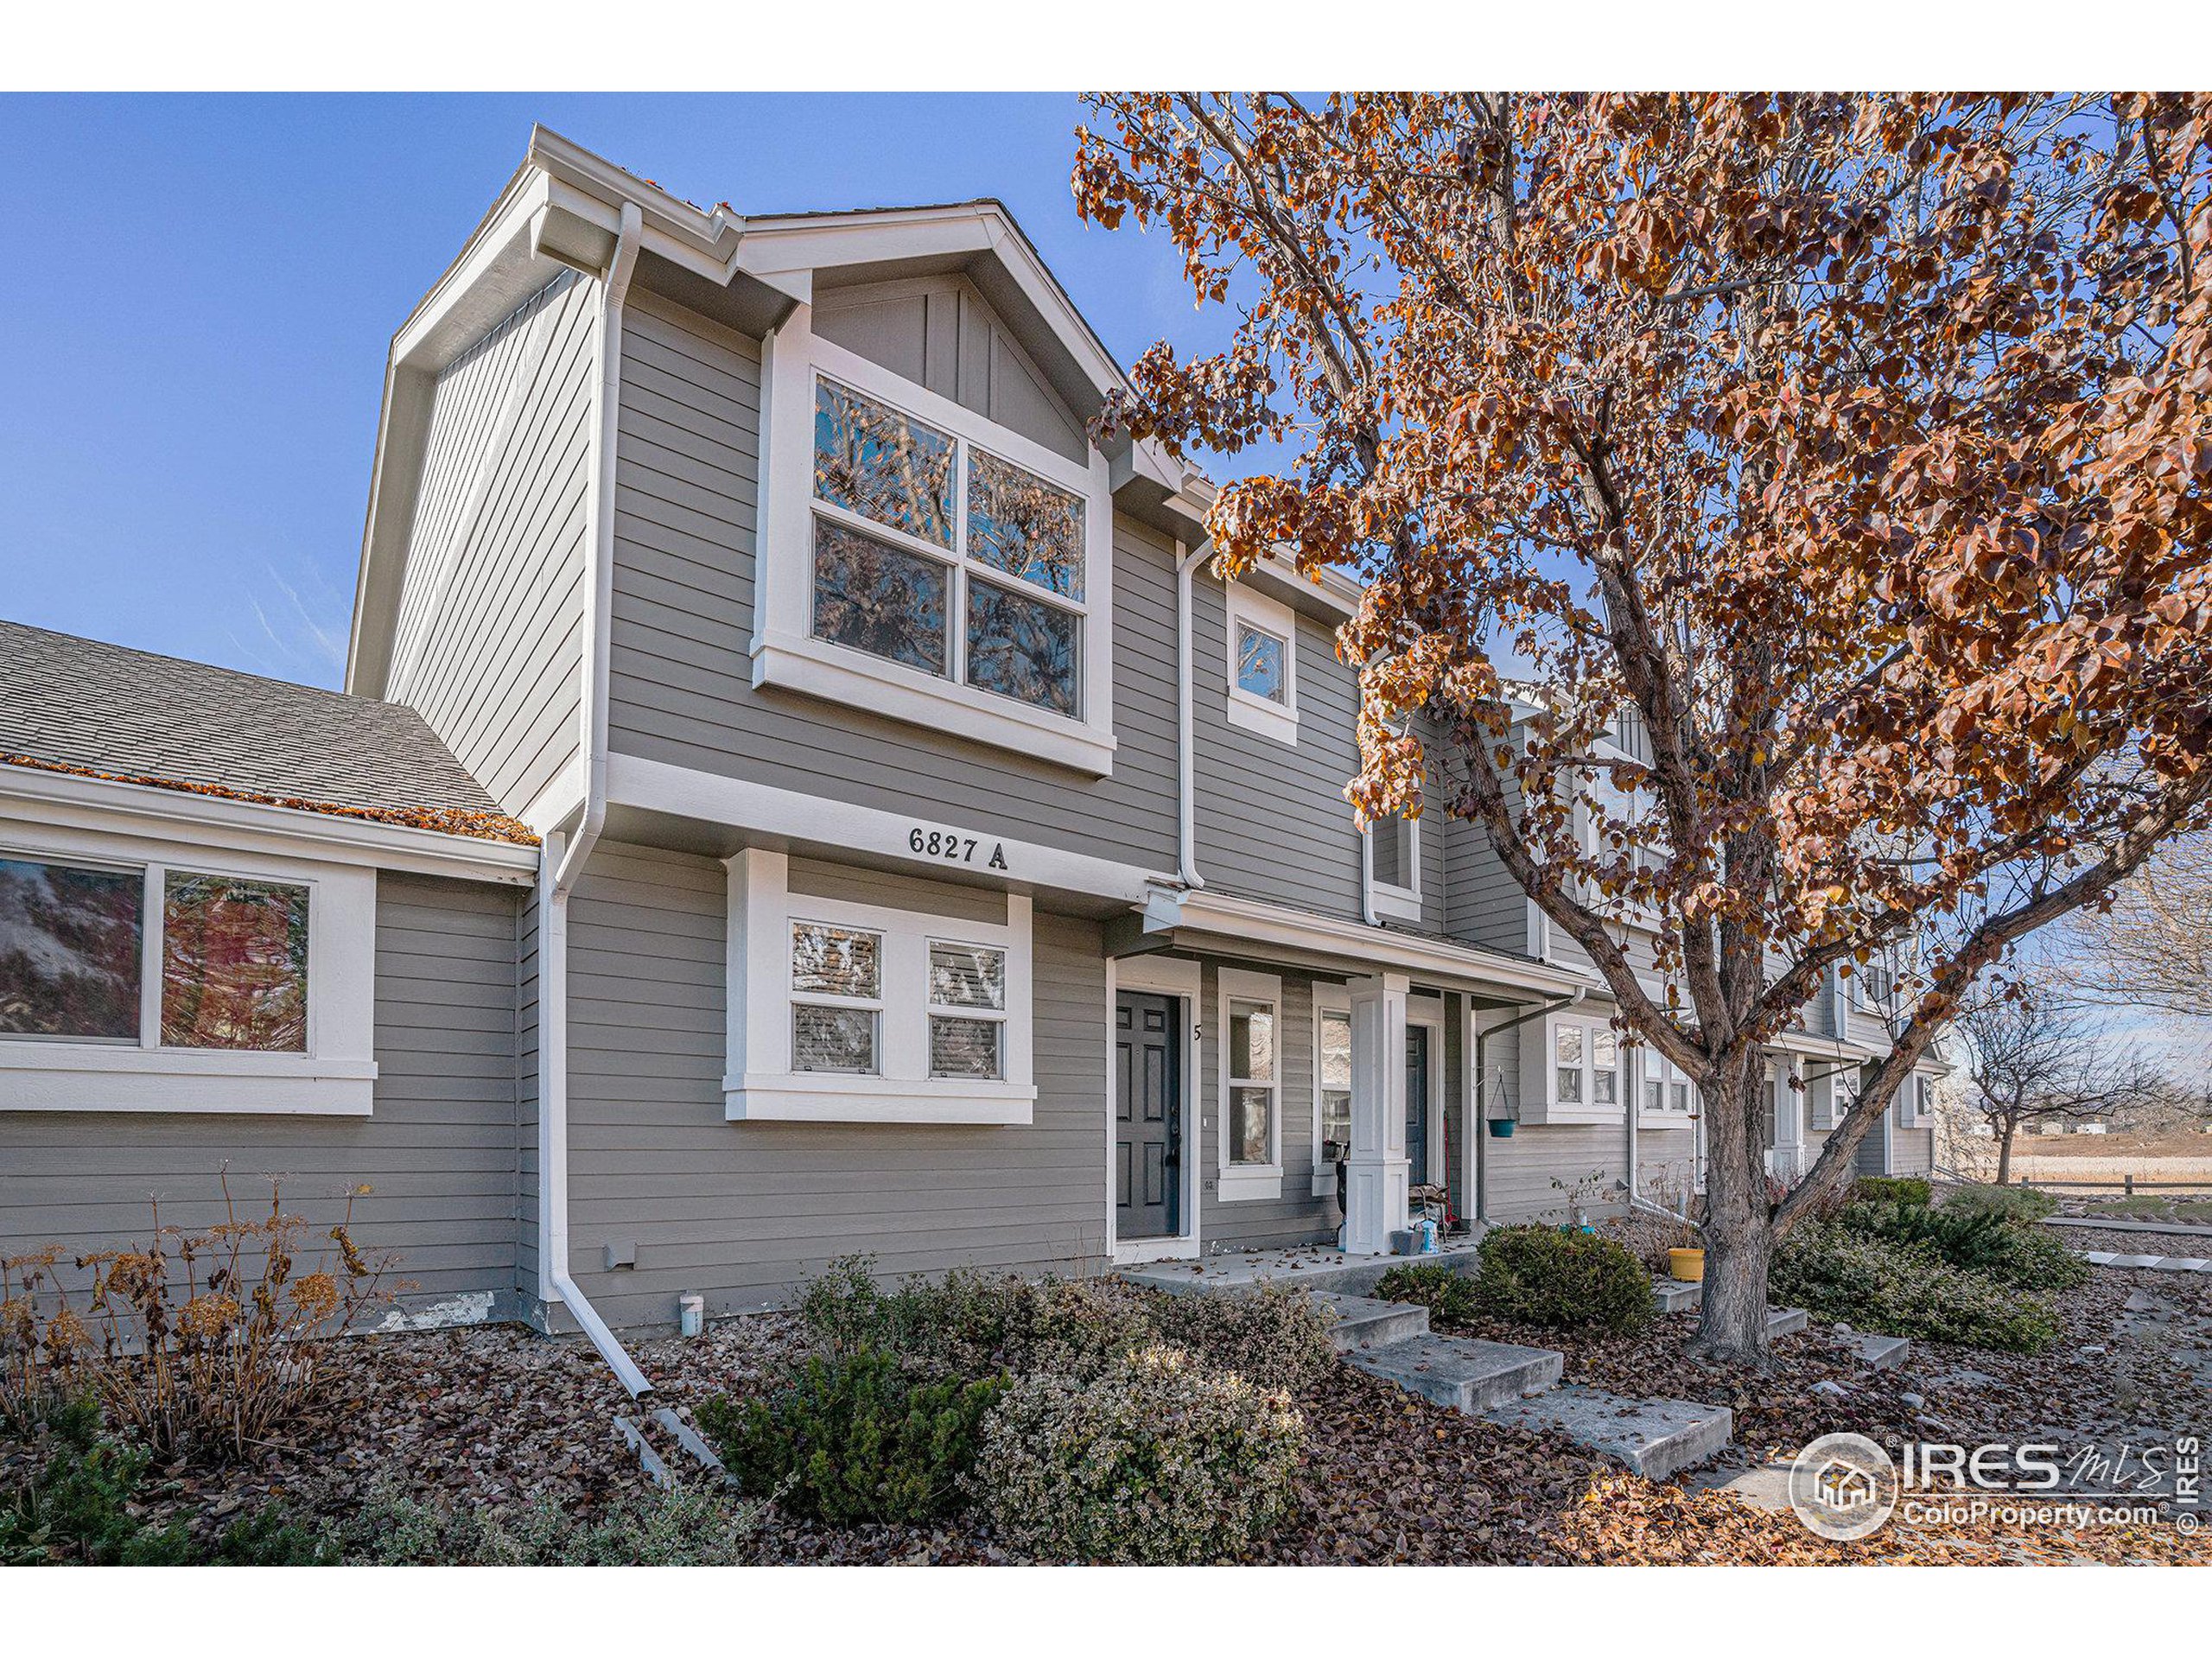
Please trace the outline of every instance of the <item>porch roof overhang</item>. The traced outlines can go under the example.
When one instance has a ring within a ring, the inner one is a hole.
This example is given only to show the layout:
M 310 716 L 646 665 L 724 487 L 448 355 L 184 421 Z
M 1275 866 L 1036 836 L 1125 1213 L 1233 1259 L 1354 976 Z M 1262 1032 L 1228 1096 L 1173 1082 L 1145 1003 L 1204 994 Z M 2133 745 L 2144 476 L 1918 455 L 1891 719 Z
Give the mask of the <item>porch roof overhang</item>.
M 1865 1045 L 1803 1032 L 1784 1032 L 1763 1045 L 1767 1050 L 1808 1059 L 1826 1059 L 1842 1065 L 1859 1065 L 1881 1058 L 1880 1052 Z
M 1381 928 L 1209 890 L 1156 891 L 1109 943 L 1114 955 L 1174 950 L 1356 977 L 1382 972 L 1401 972 L 1425 985 L 1462 992 L 1484 1006 L 1516 1005 L 1601 988 L 1596 975 L 1427 936 Z

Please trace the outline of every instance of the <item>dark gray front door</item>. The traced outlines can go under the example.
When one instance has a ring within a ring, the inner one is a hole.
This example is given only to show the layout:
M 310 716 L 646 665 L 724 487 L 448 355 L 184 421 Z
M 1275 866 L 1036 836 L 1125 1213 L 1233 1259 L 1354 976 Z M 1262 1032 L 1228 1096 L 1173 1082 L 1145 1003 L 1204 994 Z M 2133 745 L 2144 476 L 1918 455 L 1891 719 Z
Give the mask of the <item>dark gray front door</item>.
M 1118 996 L 1116 1012 L 1116 1237 L 1124 1240 L 1179 1234 L 1181 1128 L 1179 1026 L 1179 1003 L 1177 998 L 1125 992 Z
M 1427 1114 L 1430 1090 L 1430 1030 L 1427 1027 L 1409 1025 L 1407 1029 L 1407 1146 L 1410 1182 L 1414 1185 L 1425 1184 L 1430 1179 L 1427 1141 Z

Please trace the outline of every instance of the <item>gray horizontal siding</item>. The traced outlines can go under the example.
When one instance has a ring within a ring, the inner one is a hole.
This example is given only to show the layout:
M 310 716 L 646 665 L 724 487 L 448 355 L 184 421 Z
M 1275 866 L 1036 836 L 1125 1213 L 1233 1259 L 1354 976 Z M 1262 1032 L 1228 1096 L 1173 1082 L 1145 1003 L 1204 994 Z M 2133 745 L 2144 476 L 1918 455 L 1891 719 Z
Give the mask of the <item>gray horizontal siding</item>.
M 1626 1178 L 1628 1154 L 1624 1122 L 1591 1125 L 1538 1125 L 1518 1122 L 1512 1136 L 1493 1137 L 1484 1129 L 1478 1142 L 1485 1218 L 1492 1222 L 1565 1221 L 1573 1207 L 1573 1190 L 1580 1183 L 1586 1192 L 1585 1205 L 1592 1215 L 1615 1213 L 1625 1205 L 1616 1183 Z M 1497 1096 L 1514 1112 L 1519 1111 L 1520 1045 L 1535 1026 L 1526 1025 L 1491 1031 L 1482 1040 L 1482 1065 L 1497 1083 Z M 1483 1088 L 1485 1116 L 1494 1109 L 1491 1088 Z
M 341 1216 L 349 1187 L 370 1186 L 354 1203 L 355 1237 L 365 1250 L 397 1252 L 397 1274 L 417 1287 L 406 1300 L 418 1305 L 467 1292 L 509 1293 L 515 1283 L 518 1217 L 515 934 L 518 897 L 509 890 L 386 874 L 378 882 L 374 1056 L 379 1068 L 370 1117 L 75 1113 L 0 1113 L 0 1255 L 59 1244 L 69 1256 L 144 1239 L 156 1198 L 162 1223 L 197 1230 L 220 1220 L 222 1173 L 242 1214 L 266 1213 L 270 1176 L 279 1179 L 284 1206 L 320 1233 Z
M 841 706 L 751 686 L 759 454 L 760 360 L 757 343 L 644 295 L 627 307 L 618 462 L 610 741 L 622 752 L 884 810 L 919 813 L 1160 870 L 1174 867 L 1177 833 L 1174 594 L 1172 546 L 1130 520 L 1116 521 L 1114 606 L 1116 752 L 1112 776 L 1105 780 Z
M 1223 1142 L 1220 1058 L 1226 1033 L 1222 1025 L 1218 963 L 1203 963 L 1199 1021 L 1202 1036 L 1198 1107 L 1200 1130 L 1201 1244 L 1205 1250 L 1271 1248 L 1333 1240 L 1338 1223 L 1332 1198 L 1313 1198 L 1313 982 L 1306 976 L 1283 973 L 1278 1056 L 1281 1084 L 1282 1185 L 1280 1198 L 1223 1202 L 1217 1196 Z
M 563 278 L 520 308 L 473 352 L 446 369 L 435 390 L 387 696 L 416 708 L 505 809 L 522 812 L 576 754 L 592 397 L 598 297 L 595 283 Z
M 938 1272 L 958 1264 L 1077 1272 L 1096 1268 L 1103 1253 L 1106 1018 L 1103 949 L 1096 924 L 1044 914 L 1034 918 L 1034 1066 L 1039 1096 L 1032 1125 L 1003 1127 L 729 1123 L 723 1116 L 726 881 L 721 866 L 709 859 L 618 844 L 597 850 L 570 904 L 570 1072 L 571 1271 L 604 1316 L 623 1326 L 672 1322 L 680 1292 L 702 1292 L 715 1313 L 778 1303 L 837 1255 L 873 1251 L 885 1273 Z M 605 1271 L 602 1246 L 616 1239 L 637 1244 L 636 1268 Z

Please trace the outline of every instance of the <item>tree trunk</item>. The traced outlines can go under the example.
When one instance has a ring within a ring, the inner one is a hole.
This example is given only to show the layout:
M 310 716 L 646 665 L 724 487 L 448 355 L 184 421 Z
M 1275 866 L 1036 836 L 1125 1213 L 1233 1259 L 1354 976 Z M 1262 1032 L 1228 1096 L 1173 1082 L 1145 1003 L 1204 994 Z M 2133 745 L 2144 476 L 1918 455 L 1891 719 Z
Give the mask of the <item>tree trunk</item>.
M 2009 1181 L 2013 1139 L 2016 1125 L 2008 1119 L 2001 1128 L 1995 1184 L 2000 1186 L 2007 1185 Z
M 1773 1246 L 1762 1139 L 1756 1130 L 1754 1068 L 1759 1064 L 1754 1054 L 1709 1081 L 1704 1098 L 1708 1148 L 1706 1256 L 1697 1351 L 1713 1358 L 1765 1363 L 1768 1347 L 1766 1324 L 1768 1274 Z

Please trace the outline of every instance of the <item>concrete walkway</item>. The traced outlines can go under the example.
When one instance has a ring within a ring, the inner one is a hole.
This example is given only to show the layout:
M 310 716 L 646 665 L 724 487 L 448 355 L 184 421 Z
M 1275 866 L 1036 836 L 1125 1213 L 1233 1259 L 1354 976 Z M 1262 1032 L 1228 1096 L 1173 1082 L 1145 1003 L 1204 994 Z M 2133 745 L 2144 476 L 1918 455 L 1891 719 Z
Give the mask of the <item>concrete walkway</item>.
M 2074 1253 L 2096 1266 L 2120 1268 L 2138 1268 L 2155 1271 L 2197 1273 L 2212 1272 L 2212 1259 L 2198 1256 L 2186 1257 L 2149 1255 L 2124 1255 L 2108 1251 L 2077 1251 Z
M 2212 1238 L 2212 1225 L 2170 1221 L 2149 1221 L 2128 1218 L 2099 1219 L 2088 1217 L 2051 1216 L 2042 1218 L 2043 1224 L 2063 1228 L 2083 1228 L 2120 1232 L 2140 1232 Z

